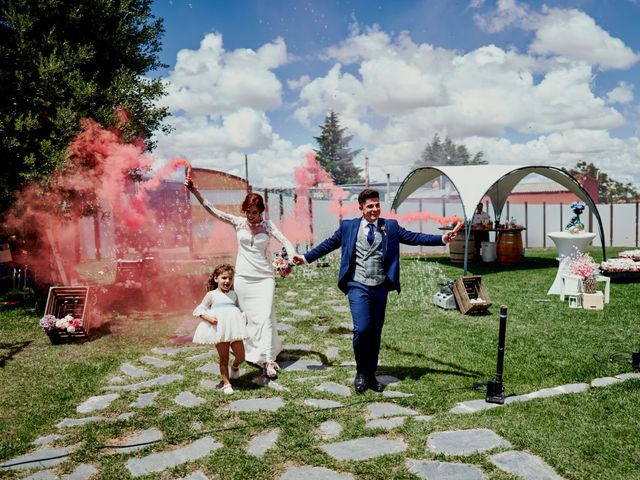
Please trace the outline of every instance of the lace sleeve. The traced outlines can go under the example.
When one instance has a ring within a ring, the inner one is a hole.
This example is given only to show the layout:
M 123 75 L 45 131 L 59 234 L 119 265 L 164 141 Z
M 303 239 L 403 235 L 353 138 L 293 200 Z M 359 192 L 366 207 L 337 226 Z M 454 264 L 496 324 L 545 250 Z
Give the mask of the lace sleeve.
M 268 233 L 276 238 L 285 248 L 288 256 L 291 261 L 297 254 L 295 247 L 280 231 L 272 221 L 267 222 L 267 229 Z
M 210 310 L 213 303 L 213 291 L 211 291 L 206 294 L 201 303 L 201 304 L 196 307 L 193 312 L 193 316 L 198 317 Z
M 232 225 L 237 226 L 243 221 L 243 217 L 236 216 L 225 212 L 216 208 L 206 199 L 202 203 L 203 207 L 212 215 L 221 220 Z

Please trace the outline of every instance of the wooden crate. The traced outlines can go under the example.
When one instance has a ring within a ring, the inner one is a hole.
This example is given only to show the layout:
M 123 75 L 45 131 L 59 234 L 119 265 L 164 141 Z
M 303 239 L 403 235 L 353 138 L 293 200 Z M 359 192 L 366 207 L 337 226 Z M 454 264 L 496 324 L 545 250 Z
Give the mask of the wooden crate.
M 464 314 L 484 312 L 492 305 L 488 292 L 482 281 L 481 276 L 463 276 L 456 280 L 452 288 L 459 310 Z M 472 299 L 477 299 L 479 298 L 483 300 L 480 302 L 471 302 Z
M 582 293 L 582 303 L 583 309 L 592 310 L 602 310 L 604 307 L 604 297 L 603 292 L 599 291 L 593 293 Z
M 52 315 L 56 318 L 60 319 L 69 314 L 76 318 L 81 320 L 81 326 L 73 333 L 61 330 L 56 330 L 48 334 L 52 343 L 59 343 L 65 340 L 84 339 L 88 338 L 91 326 L 91 315 L 88 307 L 89 293 L 89 287 L 85 286 L 63 287 L 50 287 L 45 311 L 45 315 Z

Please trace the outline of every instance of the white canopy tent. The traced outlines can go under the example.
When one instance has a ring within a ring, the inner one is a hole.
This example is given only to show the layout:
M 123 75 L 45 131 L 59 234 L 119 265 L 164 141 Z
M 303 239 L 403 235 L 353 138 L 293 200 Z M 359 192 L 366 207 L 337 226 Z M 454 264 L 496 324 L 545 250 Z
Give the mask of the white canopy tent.
M 464 218 L 465 226 L 469 226 L 477 205 L 486 196 L 490 197 L 498 221 L 509 195 L 517 184 L 524 178 L 530 174 L 538 174 L 548 178 L 563 186 L 573 193 L 585 203 L 597 219 L 604 260 L 606 258 L 604 232 L 601 218 L 594 201 L 582 187 L 579 182 L 566 172 L 558 168 L 549 166 L 529 166 L 499 165 L 491 164 L 489 165 L 476 165 L 425 167 L 414 170 L 406 177 L 396 193 L 392 206 L 394 210 L 415 191 L 426 183 L 434 180 L 442 175 L 448 178 L 460 196 Z M 471 228 L 466 228 L 464 263 L 464 272 L 467 273 L 467 249 Z

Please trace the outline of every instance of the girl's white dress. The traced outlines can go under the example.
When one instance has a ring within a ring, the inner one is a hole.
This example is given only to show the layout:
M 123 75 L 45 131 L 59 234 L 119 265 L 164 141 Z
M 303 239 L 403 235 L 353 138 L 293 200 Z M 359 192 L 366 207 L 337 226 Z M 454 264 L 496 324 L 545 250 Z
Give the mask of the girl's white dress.
M 277 332 L 274 308 L 275 283 L 273 267 L 267 256 L 267 251 L 272 235 L 286 248 L 289 258 L 297 254 L 293 245 L 278 229 L 274 223 L 269 220 L 263 220 L 257 225 L 249 225 L 246 217 L 231 215 L 216 208 L 205 199 L 203 205 L 208 212 L 219 219 L 234 226 L 237 234 L 238 250 L 235 269 L 234 289 L 237 293 L 240 306 L 248 318 L 248 337 L 245 342 L 245 357 L 247 361 L 258 364 L 275 359 L 282 349 L 282 342 Z
M 231 342 L 244 339 L 248 337 L 248 333 L 245 322 L 245 319 L 237 304 L 237 296 L 235 292 L 231 291 L 224 293 L 218 289 L 207 292 L 201 304 L 193 310 L 193 315 L 197 317 L 205 313 L 217 317 L 217 324 L 213 325 L 205 320 L 201 320 L 196 329 L 193 338 L 193 343 L 204 344 L 216 344 L 222 342 Z

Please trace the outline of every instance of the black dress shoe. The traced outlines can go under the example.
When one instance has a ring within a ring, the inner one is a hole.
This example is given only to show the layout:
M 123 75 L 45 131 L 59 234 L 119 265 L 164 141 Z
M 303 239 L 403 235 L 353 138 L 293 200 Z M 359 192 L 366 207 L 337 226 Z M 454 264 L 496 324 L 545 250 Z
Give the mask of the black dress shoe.
M 374 376 L 370 376 L 365 378 L 366 387 L 375 392 L 379 393 L 383 391 L 384 390 L 384 386 L 379 382 L 378 382 L 376 377 Z
M 364 392 L 367 386 L 367 383 L 364 375 L 360 373 L 358 373 L 355 378 L 354 383 L 355 392 L 360 394 Z

